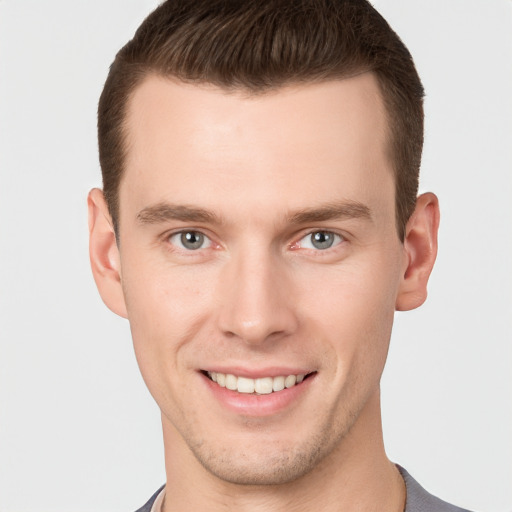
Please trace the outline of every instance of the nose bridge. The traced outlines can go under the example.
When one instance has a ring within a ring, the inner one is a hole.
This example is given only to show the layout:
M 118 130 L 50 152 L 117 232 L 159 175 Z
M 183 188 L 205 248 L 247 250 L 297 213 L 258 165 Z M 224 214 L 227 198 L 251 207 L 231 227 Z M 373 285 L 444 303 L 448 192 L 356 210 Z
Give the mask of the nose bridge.
M 248 343 L 255 344 L 261 343 L 268 339 L 290 334 L 294 331 L 297 322 L 289 300 L 289 282 L 283 263 L 277 255 L 272 252 L 270 248 L 252 245 L 238 250 L 234 253 L 224 268 L 219 290 L 221 307 L 219 319 L 219 327 L 227 336 L 234 336 Z

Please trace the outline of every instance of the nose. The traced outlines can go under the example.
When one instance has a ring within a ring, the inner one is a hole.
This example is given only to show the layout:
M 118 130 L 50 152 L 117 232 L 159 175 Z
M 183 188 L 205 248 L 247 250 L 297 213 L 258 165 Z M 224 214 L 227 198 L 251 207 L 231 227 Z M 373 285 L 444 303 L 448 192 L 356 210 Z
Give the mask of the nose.
M 233 256 L 223 269 L 217 290 L 220 308 L 218 320 L 220 329 L 225 336 L 238 339 L 250 345 L 259 345 L 285 337 L 294 333 L 298 325 L 298 320 L 293 303 L 293 284 L 289 270 L 277 256 L 260 251 L 253 250 Z

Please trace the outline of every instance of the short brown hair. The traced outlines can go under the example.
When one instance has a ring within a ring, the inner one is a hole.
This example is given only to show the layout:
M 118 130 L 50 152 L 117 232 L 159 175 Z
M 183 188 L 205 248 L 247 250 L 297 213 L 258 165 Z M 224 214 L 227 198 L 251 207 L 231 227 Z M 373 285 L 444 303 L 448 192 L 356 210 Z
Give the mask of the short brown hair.
M 423 138 L 423 88 L 410 54 L 400 39 L 378 12 L 365 0 L 167 0 L 146 18 L 131 40 L 116 55 L 99 101 L 98 116 L 99 151 L 105 197 L 117 232 L 118 222 L 118 194 L 126 148 L 125 121 L 128 101 L 135 88 L 150 74 L 174 77 L 185 82 L 208 83 L 230 89 L 242 89 L 258 93 L 288 85 L 348 77 L 363 72 L 373 72 L 378 80 L 388 117 L 390 153 L 395 172 L 396 220 L 398 235 L 403 241 L 406 223 L 415 208 Z

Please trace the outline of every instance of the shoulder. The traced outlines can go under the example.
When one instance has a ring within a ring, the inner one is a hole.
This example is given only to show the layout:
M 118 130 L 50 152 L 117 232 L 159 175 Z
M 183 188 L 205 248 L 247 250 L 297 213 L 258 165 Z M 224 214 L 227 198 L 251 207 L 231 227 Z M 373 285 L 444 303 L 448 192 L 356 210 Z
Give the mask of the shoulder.
M 164 487 L 164 485 L 162 485 L 151 497 L 145 505 L 136 511 L 137 512 L 151 512 L 152 507 L 158 496 Z
M 405 512 L 470 512 L 465 509 L 452 505 L 430 494 L 424 489 L 420 485 L 404 468 L 397 466 L 405 482 L 407 492 Z

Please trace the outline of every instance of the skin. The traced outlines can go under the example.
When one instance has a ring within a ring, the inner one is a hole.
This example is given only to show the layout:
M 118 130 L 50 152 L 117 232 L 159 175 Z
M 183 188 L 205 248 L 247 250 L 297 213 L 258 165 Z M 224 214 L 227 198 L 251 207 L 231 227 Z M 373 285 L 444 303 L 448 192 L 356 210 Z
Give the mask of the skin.
M 127 117 L 128 149 L 124 174 L 120 186 L 119 245 L 100 189 L 94 189 L 89 196 L 92 271 L 105 304 L 116 313 L 129 319 L 137 358 L 146 384 L 161 409 L 166 455 L 167 491 L 166 510 L 364 510 L 400 511 L 405 503 L 404 483 L 384 452 L 380 414 L 379 384 L 388 350 L 394 311 L 413 309 L 425 301 L 427 281 L 436 256 L 439 212 L 434 194 L 420 195 L 401 244 L 396 231 L 393 171 L 387 148 L 387 121 L 377 82 L 371 73 L 349 79 L 289 87 L 257 96 L 150 76 L 138 87 L 130 101 Z M 245 414 L 229 408 L 212 394 L 209 381 L 200 370 L 233 369 L 262 372 L 285 367 L 314 373 L 294 399 L 271 414 Z M 205 244 L 195 251 L 180 245 L 180 233 L 186 230 L 205 235 Z M 335 233 L 333 246 L 325 250 L 313 247 L 311 233 Z

